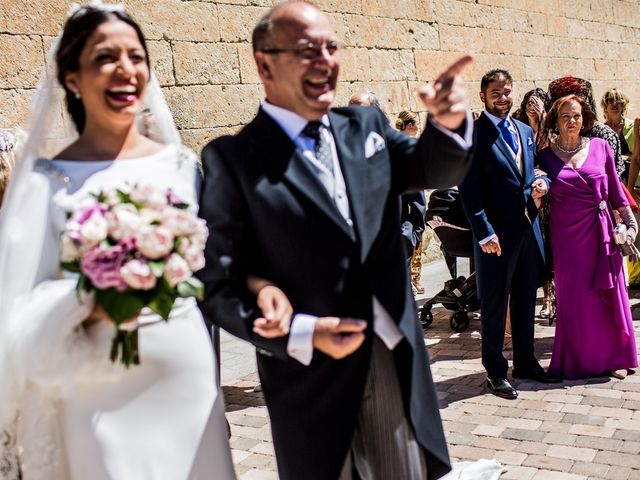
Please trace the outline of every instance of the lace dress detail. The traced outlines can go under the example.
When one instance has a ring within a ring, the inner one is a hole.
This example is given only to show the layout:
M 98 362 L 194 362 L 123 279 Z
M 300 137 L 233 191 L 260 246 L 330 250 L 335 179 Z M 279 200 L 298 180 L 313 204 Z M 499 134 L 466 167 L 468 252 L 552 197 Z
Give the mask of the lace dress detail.
M 18 452 L 16 442 L 16 425 L 14 424 L 11 428 L 4 431 L 0 434 L 0 480 L 22 480 Z
M 619 137 L 612 128 L 602 123 L 596 122 L 591 129 L 585 132 L 583 136 L 590 137 L 595 137 L 600 138 L 608 142 L 614 155 L 615 164 L 618 177 L 622 177 L 625 171 L 626 167 L 624 160 L 621 155 L 621 150 Z

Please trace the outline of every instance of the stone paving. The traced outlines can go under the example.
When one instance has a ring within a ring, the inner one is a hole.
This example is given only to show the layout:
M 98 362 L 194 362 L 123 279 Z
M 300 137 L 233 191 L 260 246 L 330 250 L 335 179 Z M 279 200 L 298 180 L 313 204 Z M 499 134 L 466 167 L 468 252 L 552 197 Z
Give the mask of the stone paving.
M 480 361 L 479 320 L 474 319 L 466 332 L 453 333 L 449 327 L 450 311 L 435 307 L 433 325 L 425 331 L 425 343 L 430 352 L 431 365 L 441 404 L 441 411 L 451 456 L 455 460 L 496 459 L 506 467 L 500 480 L 640 480 L 640 372 L 621 381 L 605 377 L 550 385 L 514 380 L 521 396 L 515 401 L 504 400 L 489 394 L 483 385 L 485 374 Z M 238 476 L 241 480 L 278 479 L 271 440 L 268 415 L 261 394 L 253 391 L 259 379 L 254 371 L 238 379 L 222 383 L 232 433 L 231 446 Z M 536 352 L 543 365 L 548 366 L 555 327 L 547 325 L 547 320 L 536 319 Z M 636 323 L 636 341 L 640 344 L 640 325 Z M 250 354 L 252 348 L 243 344 L 244 354 Z M 510 344 L 507 339 L 506 355 L 510 355 Z

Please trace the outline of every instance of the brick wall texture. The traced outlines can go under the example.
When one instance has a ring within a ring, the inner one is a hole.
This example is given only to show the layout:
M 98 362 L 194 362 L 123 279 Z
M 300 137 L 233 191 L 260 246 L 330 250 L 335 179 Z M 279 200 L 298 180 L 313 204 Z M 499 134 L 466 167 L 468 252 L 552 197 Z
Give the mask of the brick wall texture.
M 630 97 L 630 115 L 640 114 L 640 61 L 640 4 L 638 0 L 317 0 L 317 4 L 329 14 L 345 47 L 341 53 L 341 80 L 336 104 L 344 104 L 353 91 L 370 88 L 381 100 L 390 117 L 402 109 L 421 110 L 414 93 L 417 84 L 432 80 L 443 67 L 462 52 L 473 52 L 477 62 L 464 73 L 473 109 L 481 109 L 478 95 L 480 78 L 487 69 L 498 67 L 507 68 L 513 74 L 516 102 L 529 89 L 538 86 L 545 89 L 550 80 L 569 73 L 592 81 L 598 99 L 607 88 L 618 87 Z M 126 0 L 127 11 L 141 24 L 148 39 L 152 61 L 185 142 L 197 150 L 209 139 L 236 130 L 252 118 L 263 95 L 252 59 L 250 37 L 253 24 L 276 0 Z M 46 51 L 60 28 L 71 2 L 67 0 L 0 0 L 0 127 L 24 125 L 30 100 L 43 67 Z

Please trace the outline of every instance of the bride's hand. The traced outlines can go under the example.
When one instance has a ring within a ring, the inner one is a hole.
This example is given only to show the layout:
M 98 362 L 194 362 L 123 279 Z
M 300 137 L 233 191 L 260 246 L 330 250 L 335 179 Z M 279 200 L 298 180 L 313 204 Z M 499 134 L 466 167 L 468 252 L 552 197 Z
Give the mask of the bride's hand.
M 96 304 L 93 309 L 89 316 L 85 320 L 82 325 L 86 328 L 89 328 L 99 322 L 104 322 L 115 323 L 104 309 L 100 305 Z M 138 315 L 136 315 L 130 319 L 123 322 L 117 327 L 121 330 L 130 330 L 135 328 Z
M 101 321 L 105 321 L 112 322 L 112 321 L 108 315 L 100 305 L 96 304 L 94 308 L 83 324 L 85 328 L 89 327 Z
M 265 285 L 258 293 L 256 301 L 262 313 L 262 317 L 257 318 L 254 322 L 253 327 L 253 331 L 264 338 L 275 338 L 283 336 L 289 333 L 292 317 L 293 310 L 292 306 L 284 292 L 274 285 Z

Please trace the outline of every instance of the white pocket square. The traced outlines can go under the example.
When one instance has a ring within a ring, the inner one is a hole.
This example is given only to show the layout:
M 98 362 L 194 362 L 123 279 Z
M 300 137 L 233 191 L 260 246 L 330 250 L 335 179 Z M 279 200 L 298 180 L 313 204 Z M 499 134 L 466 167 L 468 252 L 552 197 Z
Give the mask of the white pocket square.
M 381 135 L 374 131 L 370 132 L 366 139 L 364 147 L 365 147 L 365 158 L 369 158 L 379 151 L 380 151 L 386 148 L 385 141 Z
M 533 139 L 530 137 L 528 137 L 528 141 L 527 145 L 530 146 L 534 145 L 533 144 Z

